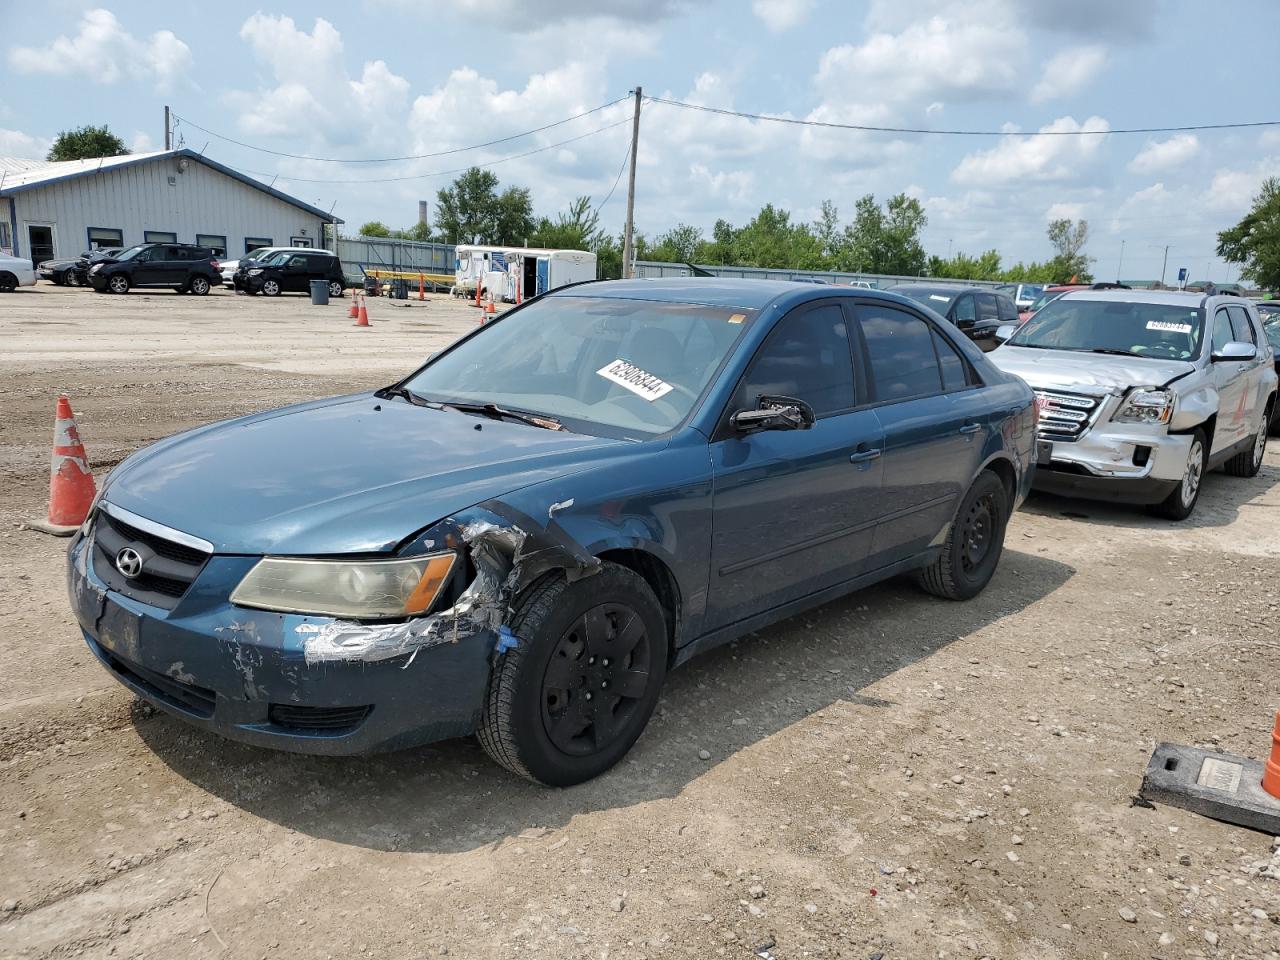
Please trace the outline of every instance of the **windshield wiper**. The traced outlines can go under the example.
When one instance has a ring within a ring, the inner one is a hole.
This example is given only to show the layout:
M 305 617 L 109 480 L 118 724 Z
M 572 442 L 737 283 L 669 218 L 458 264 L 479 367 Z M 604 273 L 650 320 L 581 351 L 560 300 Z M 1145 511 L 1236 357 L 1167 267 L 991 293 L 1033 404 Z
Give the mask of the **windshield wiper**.
M 1133 357 L 1138 356 L 1130 351 L 1107 348 L 1092 348 L 1089 352 L 1096 354 L 1100 354 L 1122 356 Z
M 477 413 L 497 420 L 508 419 L 551 430 L 565 430 L 560 421 L 548 416 L 521 412 L 502 407 L 494 403 L 475 403 L 447 401 L 440 404 L 442 408 L 452 409 L 465 413 Z
M 381 389 L 374 394 L 380 398 L 400 397 L 415 405 L 433 407 L 439 407 L 403 386 L 396 385 Z

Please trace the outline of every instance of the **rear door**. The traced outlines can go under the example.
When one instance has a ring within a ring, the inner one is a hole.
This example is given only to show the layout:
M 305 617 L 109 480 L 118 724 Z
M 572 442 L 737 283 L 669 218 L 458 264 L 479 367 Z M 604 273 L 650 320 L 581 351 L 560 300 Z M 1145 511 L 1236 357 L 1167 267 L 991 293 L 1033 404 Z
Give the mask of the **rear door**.
M 973 330 L 972 339 L 985 351 L 990 351 L 998 345 L 995 339 L 995 331 L 1002 324 L 999 315 L 998 301 L 999 295 L 987 292 L 983 292 L 974 295 L 977 305 L 978 318 Z
M 865 386 L 855 380 L 849 340 L 851 317 L 836 299 L 798 306 L 779 321 L 757 353 L 738 386 L 709 447 L 714 481 L 711 587 L 708 594 L 708 630 L 722 627 L 851 579 L 863 570 L 879 513 L 883 435 L 874 412 L 864 405 Z M 737 409 L 759 409 L 760 396 L 787 396 L 803 400 L 813 407 L 817 420 L 809 429 L 738 434 L 727 423 Z
M 1270 364 L 1265 355 L 1265 338 L 1261 339 L 1250 320 L 1246 307 L 1242 305 L 1232 305 L 1227 308 L 1231 322 L 1234 336 L 1237 341 L 1254 345 L 1259 352 L 1253 361 L 1245 365 L 1246 386 L 1245 390 L 1247 410 L 1243 427 L 1243 436 L 1249 436 L 1254 434 L 1260 421 L 1267 397 L 1264 386 Z
M 857 309 L 867 379 L 874 410 L 885 435 L 881 519 L 875 530 L 869 568 L 883 567 L 918 554 L 935 541 L 952 517 L 957 503 L 975 474 L 989 427 L 989 414 L 971 368 L 943 333 L 921 315 L 895 304 L 860 300 Z

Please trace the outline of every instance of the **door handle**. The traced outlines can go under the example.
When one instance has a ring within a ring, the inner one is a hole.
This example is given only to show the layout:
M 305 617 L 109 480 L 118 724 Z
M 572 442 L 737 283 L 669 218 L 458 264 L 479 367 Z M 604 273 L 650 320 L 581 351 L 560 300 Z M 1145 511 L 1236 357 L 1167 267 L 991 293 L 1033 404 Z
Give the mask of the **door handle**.
M 851 463 L 859 463 L 871 461 L 879 458 L 882 454 L 882 450 L 878 448 L 861 451 L 857 451 L 851 454 L 849 458 Z
M 981 429 L 981 423 L 966 423 L 959 428 L 959 434 L 966 435 L 976 433 Z

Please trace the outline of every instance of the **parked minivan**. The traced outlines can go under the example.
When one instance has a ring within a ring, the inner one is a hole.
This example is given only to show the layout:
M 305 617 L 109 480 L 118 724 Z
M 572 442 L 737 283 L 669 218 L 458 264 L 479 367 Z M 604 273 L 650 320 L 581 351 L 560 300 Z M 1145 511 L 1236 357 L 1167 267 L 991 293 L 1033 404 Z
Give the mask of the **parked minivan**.
M 235 288 L 253 294 L 261 293 L 267 296 L 276 296 L 287 292 L 308 293 L 312 280 L 327 280 L 330 297 L 341 297 L 345 287 L 345 279 L 340 260 L 331 252 L 318 250 L 286 251 L 278 252 L 255 262 L 246 262 L 237 270 L 234 280 Z

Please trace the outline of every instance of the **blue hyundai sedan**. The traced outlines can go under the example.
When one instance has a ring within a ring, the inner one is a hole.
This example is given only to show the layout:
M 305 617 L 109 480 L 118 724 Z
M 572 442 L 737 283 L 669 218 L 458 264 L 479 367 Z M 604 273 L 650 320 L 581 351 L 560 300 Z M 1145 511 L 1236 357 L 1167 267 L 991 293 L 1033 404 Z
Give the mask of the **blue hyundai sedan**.
M 118 680 L 157 707 L 210 731 L 261 746 L 326 755 L 382 751 L 474 733 L 497 763 L 541 783 L 569 786 L 615 765 L 643 732 L 669 669 L 716 645 L 889 576 L 913 571 L 927 592 L 962 601 L 986 587 L 1000 558 L 1007 519 L 1030 488 L 1036 415 L 1031 391 L 929 310 L 900 296 L 867 290 L 751 280 L 669 279 L 589 283 L 539 296 L 456 342 L 399 383 L 375 392 L 311 402 L 188 431 L 137 452 L 114 471 L 69 552 L 69 593 L 89 648 Z

